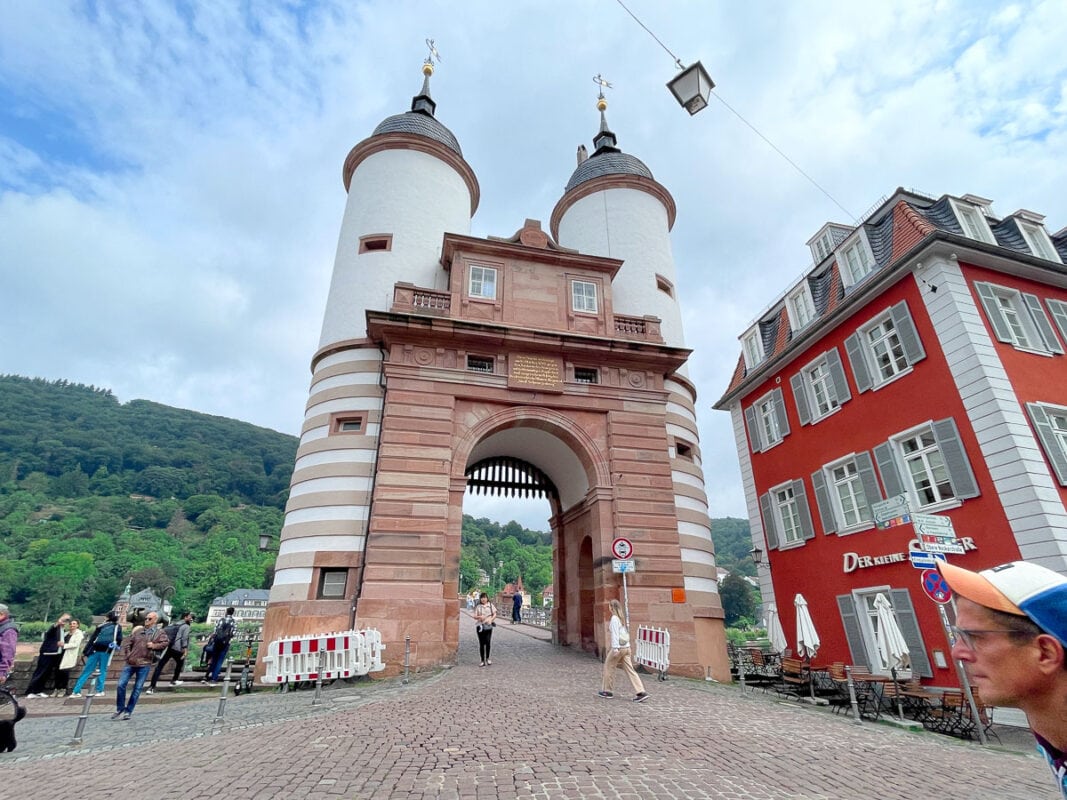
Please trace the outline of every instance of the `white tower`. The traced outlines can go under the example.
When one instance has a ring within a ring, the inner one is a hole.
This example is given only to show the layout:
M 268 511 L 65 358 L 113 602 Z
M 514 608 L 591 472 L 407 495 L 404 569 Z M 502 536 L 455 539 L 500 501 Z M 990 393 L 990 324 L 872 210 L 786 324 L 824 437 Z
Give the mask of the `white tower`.
M 684 338 L 670 237 L 676 211 L 675 200 L 640 159 L 620 151 L 605 118 L 606 102 L 601 92 L 597 105 L 602 117 L 592 156 L 582 159 L 584 147 L 579 152 L 579 162 L 551 216 L 551 229 L 559 244 L 586 253 L 620 259 L 624 262 L 611 285 L 615 314 L 658 315 L 665 344 L 684 348 Z M 683 367 L 667 379 L 667 428 L 671 444 L 670 453 L 686 592 L 698 612 L 698 640 L 706 644 L 721 637 L 721 611 L 708 507 L 701 466 L 696 411 L 696 392 Z
M 367 337 L 366 311 L 387 311 L 393 304 L 394 285 L 401 281 L 428 289 L 443 288 L 447 276 L 439 262 L 444 233 L 467 234 L 479 199 L 479 185 L 453 134 L 437 120 L 428 82 L 434 66 L 429 58 L 423 68 L 424 82 L 409 111 L 387 118 L 346 156 L 342 178 L 348 194 L 318 351 L 311 360 L 312 376 L 269 603 L 265 635 L 272 639 L 292 634 L 344 629 L 351 625 L 357 578 L 361 573 L 377 458 L 382 401 L 380 350 Z

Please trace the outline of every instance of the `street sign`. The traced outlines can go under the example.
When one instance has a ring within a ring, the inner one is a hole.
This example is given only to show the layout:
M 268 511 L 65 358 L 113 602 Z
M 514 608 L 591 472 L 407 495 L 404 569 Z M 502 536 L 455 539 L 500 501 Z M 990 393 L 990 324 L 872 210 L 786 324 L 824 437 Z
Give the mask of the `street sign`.
M 914 526 L 916 533 L 933 535 L 954 538 L 955 534 L 952 521 L 949 517 L 927 514 L 916 513 L 911 515 L 911 520 Z
M 937 560 L 947 560 L 943 554 L 939 553 L 927 552 L 920 550 L 909 550 L 909 559 L 913 567 L 920 569 L 931 569 L 935 568 Z
M 635 570 L 635 561 L 631 559 L 612 559 L 613 572 L 618 573 L 633 573 Z
M 923 550 L 928 553 L 944 553 L 962 555 L 965 553 L 962 543 L 957 540 L 941 540 L 927 541 L 924 536 L 922 543 Z
M 633 546 L 630 540 L 622 537 L 618 537 L 613 540 L 612 545 L 612 552 L 617 559 L 629 559 L 633 553 Z
M 940 604 L 948 603 L 952 596 L 952 592 L 950 588 L 936 569 L 928 569 L 923 572 L 921 576 L 921 582 L 923 590 L 931 599 Z
M 905 524 L 910 520 L 910 513 L 907 495 L 901 494 L 876 503 L 871 506 L 874 521 L 880 530 Z

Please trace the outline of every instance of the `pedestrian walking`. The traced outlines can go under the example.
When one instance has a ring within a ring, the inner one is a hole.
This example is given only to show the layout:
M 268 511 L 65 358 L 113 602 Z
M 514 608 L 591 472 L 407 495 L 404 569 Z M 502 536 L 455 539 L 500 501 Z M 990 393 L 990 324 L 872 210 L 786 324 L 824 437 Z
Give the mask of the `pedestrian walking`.
M 72 619 L 68 625 L 68 631 L 64 637 L 62 655 L 55 677 L 55 690 L 53 696 L 63 697 L 67 694 L 70 672 L 77 664 L 84 638 L 84 633 L 81 628 L 79 621 Z
M 73 688 L 71 697 L 81 697 L 82 688 L 96 670 L 98 673 L 95 686 L 95 696 L 103 696 L 106 676 L 112 654 L 123 644 L 123 634 L 116 612 L 112 611 L 106 615 L 105 622 L 95 627 L 88 639 L 84 652 L 86 659 L 83 669 Z
M 479 644 L 479 649 L 481 662 L 480 666 L 484 667 L 493 664 L 490 659 L 492 634 L 497 614 L 496 606 L 490 602 L 487 594 L 483 591 L 479 596 L 479 603 L 474 610 L 474 616 Z
M 513 596 L 512 601 L 512 624 L 521 623 L 521 610 L 523 602 L 523 598 L 520 591 L 516 591 Z
M 170 686 L 180 686 L 183 682 L 180 677 L 188 651 L 190 635 L 190 626 L 194 618 L 192 611 L 186 611 L 178 622 L 169 626 L 165 629 L 169 642 L 165 652 L 158 662 L 153 672 L 149 688 L 145 694 L 151 694 L 155 692 L 158 680 L 166 664 L 173 659 L 175 663 L 173 676 L 170 682 Z
M 626 627 L 621 603 L 616 599 L 611 599 L 608 604 L 610 614 L 608 635 L 609 647 L 604 664 L 602 682 L 602 690 L 598 693 L 600 697 L 610 698 L 614 696 L 613 691 L 616 669 L 620 666 L 630 681 L 635 693 L 634 702 L 644 702 L 648 697 L 640 677 L 636 672 L 632 663 L 629 632 Z
M 145 626 L 136 626 L 121 648 L 126 662 L 120 675 L 116 689 L 116 711 L 111 718 L 129 720 L 136 706 L 146 680 L 156 657 L 161 656 L 169 643 L 166 633 L 158 623 L 158 614 L 150 611 L 145 618 Z M 130 679 L 134 679 L 134 688 L 127 702 L 126 692 Z
M 65 613 L 58 618 L 56 622 L 45 631 L 38 656 L 37 665 L 26 691 L 26 698 L 43 698 L 48 697 L 46 689 L 49 684 L 54 684 L 55 676 L 61 662 L 63 651 L 63 638 L 67 624 L 70 620 L 70 615 Z
M 939 560 L 937 568 L 957 597 L 952 655 L 963 664 L 972 686 L 979 691 L 984 704 L 1019 708 L 1025 712 L 1039 751 L 1048 763 L 1063 797 L 1067 799 L 1067 600 L 1067 577 L 1033 563 L 1017 561 L 975 573 Z
M 228 652 L 232 638 L 236 634 L 237 626 L 235 618 L 235 608 L 231 606 L 227 608 L 225 616 L 217 622 L 215 628 L 208 641 L 205 650 L 210 649 L 210 659 L 207 674 L 203 682 L 207 682 L 211 687 L 216 685 Z
M 0 685 L 5 684 L 13 667 L 16 653 L 18 632 L 18 626 L 11 617 L 9 607 L 5 604 L 0 604 Z

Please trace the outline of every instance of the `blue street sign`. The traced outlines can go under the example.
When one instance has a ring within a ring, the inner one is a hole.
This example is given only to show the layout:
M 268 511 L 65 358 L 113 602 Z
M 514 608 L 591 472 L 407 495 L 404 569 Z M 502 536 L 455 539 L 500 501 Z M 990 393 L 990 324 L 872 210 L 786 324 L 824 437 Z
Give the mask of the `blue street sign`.
M 909 559 L 913 567 L 919 569 L 935 569 L 937 560 L 947 561 L 945 554 L 939 553 L 935 553 L 918 550 L 909 550 Z

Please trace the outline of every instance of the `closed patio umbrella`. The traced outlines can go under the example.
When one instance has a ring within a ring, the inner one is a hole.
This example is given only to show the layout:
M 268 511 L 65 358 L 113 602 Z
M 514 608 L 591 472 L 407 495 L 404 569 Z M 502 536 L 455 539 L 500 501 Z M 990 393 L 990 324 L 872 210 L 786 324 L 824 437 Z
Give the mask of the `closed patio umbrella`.
M 767 635 L 772 647 L 775 652 L 782 653 L 787 646 L 787 641 L 776 606 L 772 603 L 767 609 L 765 622 L 767 631 Z
M 820 640 L 811 617 L 807 602 L 799 592 L 795 597 L 795 602 L 797 626 L 797 654 L 800 658 L 808 660 L 810 670 L 810 663 L 817 653 L 820 644 Z M 809 676 L 809 684 L 812 698 L 814 698 L 814 680 Z
M 876 612 L 877 622 L 877 642 L 879 653 L 884 665 L 889 668 L 893 679 L 899 719 L 903 720 L 903 713 L 900 698 L 900 691 L 897 682 L 897 669 L 910 667 L 910 656 L 908 647 L 898 624 L 890 602 L 883 593 L 876 594 L 873 604 Z

